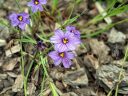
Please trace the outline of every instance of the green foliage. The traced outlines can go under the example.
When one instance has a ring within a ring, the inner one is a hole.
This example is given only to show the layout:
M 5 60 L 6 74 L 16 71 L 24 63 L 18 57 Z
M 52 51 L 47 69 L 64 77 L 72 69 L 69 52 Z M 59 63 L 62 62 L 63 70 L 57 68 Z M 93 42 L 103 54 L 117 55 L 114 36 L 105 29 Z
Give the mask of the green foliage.
M 59 0 L 52 0 L 52 14 L 57 8 L 57 7 Z
M 57 94 L 55 85 L 51 82 L 50 83 L 50 87 L 52 91 L 53 96 L 58 96 L 58 94 Z
M 1 18 L 0 21 L 0 26 L 6 27 L 14 31 L 15 32 L 19 32 L 19 30 L 13 27 L 8 24 L 9 22 L 6 20 Z
M 27 35 L 23 35 L 25 36 L 21 39 L 20 38 L 21 42 L 28 43 L 36 44 L 36 41 L 34 39 Z
M 107 16 L 105 17 L 114 16 L 121 13 L 128 11 L 128 4 L 123 6 L 122 6 L 114 9 L 108 12 Z
M 80 16 L 78 15 L 74 17 L 65 21 L 63 25 L 63 26 L 68 25 L 69 25 L 77 20 Z
M 115 4 L 116 4 L 117 0 L 106 0 L 107 2 L 107 9 L 110 10 L 112 9 Z
M 121 6 L 117 8 L 111 9 L 111 11 L 107 10 L 107 15 L 106 16 L 102 16 L 102 14 L 100 14 L 93 18 L 89 23 L 90 24 L 95 24 L 100 21 L 107 17 L 115 16 L 116 15 L 127 11 L 128 9 L 128 3 L 127 5 Z

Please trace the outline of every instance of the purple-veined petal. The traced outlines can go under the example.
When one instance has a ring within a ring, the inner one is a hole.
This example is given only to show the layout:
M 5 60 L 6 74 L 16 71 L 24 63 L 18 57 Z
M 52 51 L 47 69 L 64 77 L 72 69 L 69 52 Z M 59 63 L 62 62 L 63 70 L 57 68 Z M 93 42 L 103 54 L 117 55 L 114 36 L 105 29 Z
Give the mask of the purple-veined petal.
M 80 39 L 80 33 L 81 32 L 77 31 L 74 33 L 76 37 Z
M 62 61 L 64 67 L 66 68 L 70 68 L 71 64 L 71 60 L 67 58 L 64 58 Z
M 25 22 L 26 24 L 30 24 L 30 19 L 26 19 Z
M 72 36 L 69 38 L 70 42 L 70 44 L 74 44 L 77 45 L 81 43 L 81 42 L 80 38 L 77 38 L 74 34 L 73 38 Z
M 27 3 L 27 6 L 33 6 L 35 4 L 33 3 L 35 2 L 31 1 Z
M 66 29 L 66 31 L 69 31 L 71 29 L 70 26 L 67 26 Z
M 38 7 L 33 6 L 32 9 L 33 14 L 34 13 L 38 11 Z
M 68 43 L 67 46 L 69 50 L 75 50 L 76 46 L 76 45 L 72 43 Z
M 62 62 L 62 59 L 60 58 L 55 60 L 54 61 L 54 65 L 57 66 Z
M 14 20 L 11 21 L 11 25 L 15 27 L 16 26 L 19 24 L 19 21 L 14 19 Z
M 20 23 L 19 25 L 19 29 L 20 27 L 23 31 L 25 28 L 26 24 L 24 23 Z
M 58 29 L 56 30 L 55 31 L 55 36 L 62 37 L 64 37 L 64 32 L 62 30 Z
M 61 57 L 58 56 L 58 52 L 57 51 L 53 51 L 48 54 L 53 60 L 57 60 Z
M 46 4 L 47 2 L 47 0 L 40 0 L 38 1 L 42 4 Z
M 17 14 L 16 13 L 12 13 L 9 17 L 10 20 L 14 20 L 12 19 L 17 18 Z
M 70 59 L 72 59 L 76 56 L 71 52 L 66 52 L 66 57 Z
M 68 49 L 66 45 L 59 43 L 61 44 L 55 44 L 54 46 L 55 50 L 58 50 L 59 52 L 68 51 Z
M 75 30 L 75 27 L 73 26 L 68 26 L 67 25 L 66 30 L 69 31 Z
M 74 34 L 70 33 L 72 32 L 66 31 L 65 36 L 66 37 L 70 39 L 70 37 L 72 41 L 74 37 Z
M 20 14 L 25 18 L 29 18 L 29 14 L 24 12 Z
M 43 9 L 42 5 L 39 4 L 38 7 L 39 10 L 42 11 L 43 11 Z
M 60 43 L 61 42 L 61 38 L 57 36 L 52 36 L 50 39 L 51 42 L 54 43 Z
M 73 26 L 67 26 L 66 29 L 66 31 L 68 31 L 73 34 L 78 38 L 80 39 L 80 32 Z M 73 31 L 75 32 L 72 32 Z
M 79 38 L 75 37 L 74 40 L 74 44 L 77 45 L 81 44 L 81 40 Z

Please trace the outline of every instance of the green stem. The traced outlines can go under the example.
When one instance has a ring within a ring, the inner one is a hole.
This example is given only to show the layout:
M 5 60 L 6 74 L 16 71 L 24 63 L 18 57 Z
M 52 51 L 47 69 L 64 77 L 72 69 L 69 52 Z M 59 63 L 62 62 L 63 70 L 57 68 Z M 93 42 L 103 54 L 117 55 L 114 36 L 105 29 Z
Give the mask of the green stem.
M 84 35 L 80 37 L 82 38 L 85 38 L 90 37 L 97 36 L 97 35 L 102 33 L 106 31 L 107 30 L 108 30 L 114 26 L 125 22 L 128 22 L 128 19 L 124 19 L 126 20 L 122 20 L 117 22 L 113 24 L 109 24 L 105 29 L 102 29 L 98 31 L 88 35 Z M 82 34 L 83 34 L 83 33 L 82 32 Z
M 41 61 L 44 71 L 44 73 L 48 79 L 50 88 L 51 88 L 53 96 L 58 96 L 57 92 L 56 91 L 56 87 L 53 82 L 52 82 L 48 73 L 45 65 L 47 62 L 47 57 L 43 58 L 43 55 L 40 51 L 40 57 Z
M 22 44 L 21 39 L 22 41 L 22 34 L 20 30 L 19 34 L 20 32 L 20 39 L 21 51 L 20 49 L 21 57 L 21 62 L 20 60 L 21 66 L 21 71 L 23 78 L 24 82 L 23 80 L 24 88 L 24 92 L 25 96 L 27 96 L 27 92 L 26 79 L 24 75 L 24 58 L 23 53 Z
M 14 0 L 16 1 L 16 4 L 21 12 L 23 11 L 21 9 L 23 8 L 21 8 L 18 0 Z

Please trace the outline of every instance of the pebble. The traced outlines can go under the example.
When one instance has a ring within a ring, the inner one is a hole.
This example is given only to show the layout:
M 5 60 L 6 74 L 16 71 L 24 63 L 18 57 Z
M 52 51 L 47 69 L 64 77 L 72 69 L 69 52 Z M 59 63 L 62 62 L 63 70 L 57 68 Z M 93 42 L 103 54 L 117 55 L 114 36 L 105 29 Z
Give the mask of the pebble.
M 11 86 L 12 82 L 11 84 L 8 80 L 4 80 L 3 84 L 4 82 L 4 86 L 5 88 Z
M 113 43 L 123 43 L 124 44 L 126 39 L 126 35 L 124 33 L 120 32 L 113 28 L 112 30 L 111 28 L 110 34 L 108 36 L 108 42 Z
M 5 46 L 6 45 L 6 41 L 2 39 L 0 39 L 0 47 Z
M 98 82 L 100 86 L 104 88 L 106 92 L 109 92 L 111 88 L 112 89 L 118 81 L 120 71 L 124 72 L 125 71 L 120 68 L 114 65 L 110 64 L 108 65 L 102 65 L 96 72 L 96 77 Z

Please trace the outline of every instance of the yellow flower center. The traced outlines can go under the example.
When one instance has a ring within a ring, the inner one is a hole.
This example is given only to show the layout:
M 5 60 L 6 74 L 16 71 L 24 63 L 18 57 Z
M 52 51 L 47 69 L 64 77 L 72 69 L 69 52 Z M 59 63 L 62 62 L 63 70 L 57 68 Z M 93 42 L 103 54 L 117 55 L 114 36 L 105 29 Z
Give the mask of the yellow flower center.
M 68 43 L 69 42 L 67 38 L 63 38 L 63 40 L 62 40 L 64 44 Z
M 64 52 L 60 52 L 62 53 L 59 53 L 59 56 L 63 58 L 65 56 Z
M 18 20 L 21 21 L 23 20 L 23 17 L 22 16 L 18 16 Z
M 38 2 L 40 1 L 36 0 L 34 2 L 34 4 L 38 5 L 40 3 Z

